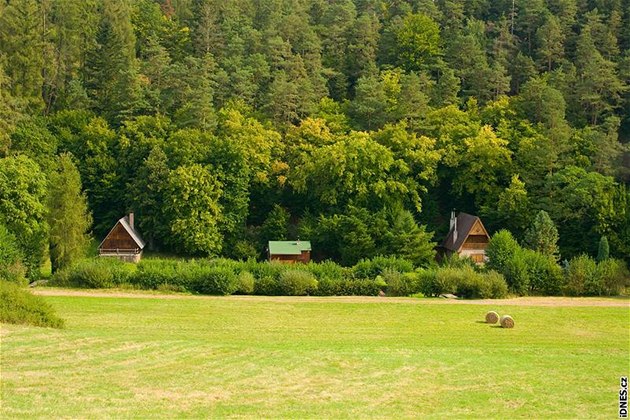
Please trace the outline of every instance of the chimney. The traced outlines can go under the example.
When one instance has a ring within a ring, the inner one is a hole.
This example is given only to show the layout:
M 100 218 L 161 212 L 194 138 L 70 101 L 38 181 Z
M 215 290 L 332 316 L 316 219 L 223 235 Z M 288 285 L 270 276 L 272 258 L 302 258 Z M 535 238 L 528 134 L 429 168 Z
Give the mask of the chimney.
M 135 230 L 134 223 L 134 213 L 132 212 L 130 212 L 128 216 L 129 226 L 130 224 L 131 229 Z
M 458 233 L 457 228 L 457 218 L 455 214 L 455 213 L 454 209 L 451 213 L 450 226 L 450 231 L 454 231 L 452 236 L 453 238 L 453 242 L 454 244 L 457 240 Z

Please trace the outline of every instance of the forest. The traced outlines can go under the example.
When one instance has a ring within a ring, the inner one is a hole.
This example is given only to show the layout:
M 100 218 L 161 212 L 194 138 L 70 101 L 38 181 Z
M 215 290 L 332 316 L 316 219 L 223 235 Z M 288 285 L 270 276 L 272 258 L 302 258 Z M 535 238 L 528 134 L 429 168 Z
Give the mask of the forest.
M 604 236 L 612 257 L 630 260 L 630 0 L 0 0 L 0 243 L 17 245 L 0 249 L 0 261 L 21 260 L 34 280 L 49 257 L 54 271 L 71 264 L 85 252 L 85 241 L 99 242 L 119 218 L 133 210 L 137 226 L 152 251 L 189 257 L 219 256 L 236 259 L 261 258 L 267 241 L 300 238 L 313 242 L 313 257 L 350 266 L 365 258 L 396 255 L 422 267 L 432 264 L 435 246 L 446 234 L 452 209 L 480 216 L 490 232 L 508 229 L 520 243 L 542 209 L 558 228 L 558 262 L 586 254 L 595 256 Z

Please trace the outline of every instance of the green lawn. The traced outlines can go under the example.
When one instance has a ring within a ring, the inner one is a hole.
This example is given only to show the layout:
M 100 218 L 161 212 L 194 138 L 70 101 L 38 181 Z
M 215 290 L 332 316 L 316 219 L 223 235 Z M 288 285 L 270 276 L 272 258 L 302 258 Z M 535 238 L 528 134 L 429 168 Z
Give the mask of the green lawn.
M 0 417 L 71 417 L 76 418 L 115 417 L 284 417 L 299 418 L 456 416 L 461 417 L 617 417 L 619 376 L 629 374 L 629 307 L 568 307 L 434 304 L 420 300 L 260 298 L 252 297 L 197 298 L 184 296 L 168 299 L 144 295 L 140 297 L 97 297 L 51 296 L 45 298 L 67 322 L 65 331 L 2 324 L 1 361 L 2 396 Z M 516 329 L 507 330 L 480 323 L 486 311 L 491 309 L 514 316 Z

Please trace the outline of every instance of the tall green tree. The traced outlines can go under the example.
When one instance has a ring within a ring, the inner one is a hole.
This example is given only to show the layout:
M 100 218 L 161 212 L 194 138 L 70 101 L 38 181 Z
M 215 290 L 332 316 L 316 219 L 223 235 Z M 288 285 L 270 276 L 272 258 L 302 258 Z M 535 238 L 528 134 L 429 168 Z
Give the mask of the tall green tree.
M 286 209 L 276 204 L 273 206 L 261 228 L 261 237 L 265 243 L 271 240 L 288 240 L 289 215 L 290 216 Z
M 63 154 L 58 157 L 56 167 L 50 176 L 48 194 L 48 223 L 50 227 L 49 236 L 49 246 L 51 262 L 53 272 L 70 266 L 76 261 L 85 255 L 89 242 L 89 237 L 88 233 L 91 227 L 92 219 L 88 209 L 87 199 L 82 190 L 79 171 L 74 164 L 70 154 Z
M 553 64 L 558 62 L 563 56 L 564 52 L 564 46 L 565 34 L 562 30 L 560 20 L 553 15 L 549 15 L 545 23 L 537 30 L 536 35 L 539 44 L 538 53 L 543 67 L 546 67 L 547 71 L 551 71 Z
M 0 224 L 4 224 L 7 228 L 17 239 L 18 245 L 24 257 L 24 262 L 27 268 L 27 276 L 32 280 L 37 280 L 46 250 L 48 231 L 48 226 L 46 218 L 47 181 L 45 176 L 34 161 L 23 155 L 0 158 Z
M 618 76 L 616 65 L 603 57 L 596 47 L 589 26 L 584 26 L 578 39 L 576 53 L 577 81 L 575 92 L 581 110 L 580 114 L 584 116 L 588 122 L 594 125 L 601 121 L 602 117 L 610 114 L 620 105 L 621 93 L 627 88 Z
M 606 236 L 601 236 L 598 248 L 597 261 L 600 262 L 608 259 L 610 256 L 609 246 L 608 241 Z
M 436 63 L 436 59 L 441 55 L 440 40 L 440 29 L 438 24 L 428 16 L 423 14 L 409 14 L 403 19 L 401 24 L 396 33 L 397 56 L 399 61 L 398 64 L 407 70 L 413 71 L 426 70 Z
M 141 83 L 138 74 L 138 64 L 135 47 L 136 40 L 131 20 L 131 10 L 128 1 L 104 0 L 101 19 L 96 36 L 96 45 L 89 52 L 86 67 L 86 84 L 90 97 L 96 102 L 96 110 L 106 116 L 108 120 L 116 125 L 145 107 Z
M 553 257 L 559 260 L 559 252 L 557 243 L 559 237 L 557 228 L 549 216 L 549 214 L 542 209 L 536 216 L 532 224 L 525 234 L 524 243 L 528 248 Z
M 221 209 L 218 202 L 222 192 L 221 185 L 209 169 L 198 164 L 187 166 L 182 166 L 170 172 L 165 189 L 165 211 L 169 218 L 170 234 L 168 238 L 168 243 L 174 251 L 183 254 L 209 256 L 221 252 L 223 239 L 219 231 L 219 225 L 221 216 Z
M 5 61 L 4 70 L 8 78 L 8 85 L 9 91 L 13 96 L 23 98 L 26 102 L 30 110 L 36 112 L 42 110 L 44 105 L 42 94 L 44 79 L 45 56 L 43 52 L 48 50 L 46 30 L 43 24 L 45 22 L 43 9 L 47 6 L 47 2 L 39 2 L 35 0 L 17 0 L 8 2 L 0 15 L 0 55 L 4 55 Z

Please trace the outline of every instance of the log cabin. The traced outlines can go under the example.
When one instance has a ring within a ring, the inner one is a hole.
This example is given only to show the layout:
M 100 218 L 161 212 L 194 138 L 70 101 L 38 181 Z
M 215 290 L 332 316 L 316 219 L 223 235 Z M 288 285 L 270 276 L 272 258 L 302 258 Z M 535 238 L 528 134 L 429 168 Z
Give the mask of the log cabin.
M 295 241 L 268 241 L 268 255 L 269 261 L 277 261 L 287 263 L 307 263 L 310 261 L 311 245 L 310 241 L 302 241 L 299 240 Z
M 489 243 L 490 237 L 479 217 L 465 213 L 460 212 L 456 217 L 453 211 L 451 215 L 449 232 L 440 246 L 438 246 L 438 256 L 442 258 L 456 253 L 461 257 L 466 257 L 471 258 L 476 264 L 484 264 L 486 260 L 486 256 L 485 251 Z
M 138 262 L 141 258 L 145 243 L 139 234 L 135 229 L 134 222 L 134 213 L 130 214 L 119 219 L 98 247 L 99 256 L 104 257 L 114 257 L 129 262 Z

